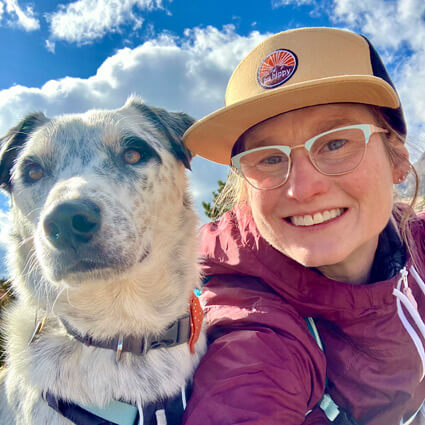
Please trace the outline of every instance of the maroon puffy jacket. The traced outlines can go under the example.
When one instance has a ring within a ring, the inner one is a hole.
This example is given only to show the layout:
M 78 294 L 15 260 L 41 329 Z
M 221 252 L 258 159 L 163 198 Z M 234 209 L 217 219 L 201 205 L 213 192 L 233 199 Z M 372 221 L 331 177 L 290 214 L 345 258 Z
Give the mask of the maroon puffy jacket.
M 353 285 L 330 280 L 315 271 L 302 266 L 278 252 L 260 236 L 250 215 L 242 207 L 223 215 L 221 221 L 203 226 L 201 248 L 205 275 L 211 277 L 203 292 L 210 345 L 195 374 L 192 394 L 183 421 L 185 425 L 267 424 L 272 425 L 329 424 L 318 404 L 323 394 L 327 377 L 327 391 L 341 408 L 347 409 L 360 424 L 375 425 L 398 425 L 410 417 L 420 406 L 425 398 L 425 355 L 423 345 L 425 341 L 425 326 L 421 318 L 425 318 L 425 285 L 407 258 L 407 281 L 399 273 L 391 279 L 366 285 Z M 425 221 L 419 217 L 411 231 L 420 248 L 420 254 L 424 255 Z M 314 317 L 324 348 L 324 354 L 307 328 L 305 317 Z M 419 423 L 420 412 L 413 424 Z

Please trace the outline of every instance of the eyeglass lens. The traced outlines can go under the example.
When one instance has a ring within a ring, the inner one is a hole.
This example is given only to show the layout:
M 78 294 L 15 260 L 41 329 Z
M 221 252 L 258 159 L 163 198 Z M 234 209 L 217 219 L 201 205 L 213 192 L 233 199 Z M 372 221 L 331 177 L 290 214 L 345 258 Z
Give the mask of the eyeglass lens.
M 328 175 L 337 175 L 349 172 L 356 168 L 360 163 L 363 157 L 365 150 L 365 137 L 364 132 L 360 129 L 348 129 L 338 130 L 324 135 L 316 139 L 309 150 L 309 156 L 314 166 L 322 173 Z M 243 174 L 250 184 L 259 189 L 267 189 L 276 187 L 284 183 L 288 177 L 290 166 L 290 160 L 289 156 L 280 150 L 274 147 L 266 149 L 248 152 L 240 158 L 240 169 Z

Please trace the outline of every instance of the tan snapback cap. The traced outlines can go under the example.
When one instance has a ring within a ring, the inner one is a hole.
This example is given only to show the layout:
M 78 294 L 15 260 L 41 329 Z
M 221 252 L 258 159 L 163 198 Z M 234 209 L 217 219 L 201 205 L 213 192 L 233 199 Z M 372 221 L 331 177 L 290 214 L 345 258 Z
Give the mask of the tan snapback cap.
M 285 112 L 313 105 L 344 102 L 362 103 L 400 110 L 401 118 L 404 123 L 397 93 L 377 53 L 365 37 L 348 31 L 330 28 L 302 28 L 279 33 L 268 38 L 252 50 L 239 64 L 230 78 L 225 95 L 225 107 L 201 119 L 188 129 L 184 136 L 184 142 L 192 153 L 222 164 L 229 164 L 233 145 L 244 132 L 254 125 L 269 118 Z

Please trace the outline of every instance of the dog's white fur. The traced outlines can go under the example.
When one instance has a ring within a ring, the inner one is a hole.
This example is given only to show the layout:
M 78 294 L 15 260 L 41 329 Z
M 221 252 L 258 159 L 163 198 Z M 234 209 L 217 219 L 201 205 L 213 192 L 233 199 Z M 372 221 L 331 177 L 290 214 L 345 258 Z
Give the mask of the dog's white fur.
M 175 155 L 176 140 L 171 141 L 162 130 L 165 122 L 168 133 L 178 140 L 191 121 L 181 114 L 170 114 L 154 108 L 153 116 L 161 116 L 161 125 L 157 125 L 146 107 L 136 98 L 130 98 L 122 109 L 111 111 L 89 111 L 85 114 L 61 116 L 51 120 L 37 115 L 29 132 L 25 127 L 12 130 L 3 140 L 4 145 L 18 132 L 26 132 L 25 139 L 16 150 L 8 190 L 11 195 L 11 215 L 13 219 L 13 233 L 10 244 L 9 261 L 17 300 L 4 319 L 7 349 L 7 368 L 2 373 L 0 393 L 0 416 L 2 424 L 70 424 L 42 400 L 41 393 L 47 391 L 78 404 L 103 406 L 112 400 L 123 400 L 138 405 L 178 393 L 191 376 L 205 349 L 205 337 L 202 333 L 194 354 L 190 354 L 188 344 L 152 350 L 145 356 L 124 353 L 118 363 L 113 350 L 85 346 L 67 333 L 58 318 L 65 319 L 82 334 L 88 334 L 97 339 L 106 339 L 118 334 L 135 335 L 158 334 L 179 317 L 187 312 L 190 294 L 199 281 L 196 234 L 197 220 L 187 193 L 187 182 L 184 165 Z M 96 260 L 107 262 L 107 267 L 83 272 L 69 272 L 64 256 L 57 252 L 46 237 L 42 220 L 61 202 L 80 198 L 89 199 L 99 206 L 102 217 L 101 228 L 90 245 L 96 252 Z M 129 135 L 137 136 L 155 150 L 160 160 L 136 166 L 122 163 L 122 139 Z M 27 158 L 41 160 L 46 175 L 35 183 L 24 183 Z M 30 343 L 36 321 L 47 315 L 44 330 Z M 173 124 L 180 126 L 179 131 L 173 129 Z

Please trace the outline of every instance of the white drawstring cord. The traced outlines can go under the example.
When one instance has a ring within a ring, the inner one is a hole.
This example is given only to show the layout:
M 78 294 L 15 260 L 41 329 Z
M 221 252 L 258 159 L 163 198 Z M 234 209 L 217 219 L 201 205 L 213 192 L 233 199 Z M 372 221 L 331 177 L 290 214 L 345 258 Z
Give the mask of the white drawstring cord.
M 397 287 L 393 289 L 393 294 L 397 299 L 397 310 L 402 323 L 414 343 L 422 362 L 421 382 L 425 375 L 425 351 L 421 340 L 416 332 L 409 322 L 403 311 L 401 304 L 401 302 L 408 311 L 422 335 L 425 339 L 425 325 L 420 316 L 417 309 L 417 305 L 410 288 L 408 286 L 407 276 L 408 272 L 405 267 L 400 272 L 401 276 L 398 282 Z M 402 283 L 403 285 L 403 292 L 400 291 Z
M 407 309 L 414 320 L 416 325 L 422 334 L 422 335 L 425 340 L 425 325 L 418 311 L 417 304 L 412 292 L 408 285 L 408 281 L 407 278 L 408 272 L 405 267 L 400 271 L 401 275 L 397 287 L 398 288 L 393 290 L 393 294 L 400 300 Z M 416 271 L 412 266 L 410 269 L 414 278 L 418 277 L 422 281 Z M 403 285 L 403 292 L 400 291 L 401 282 Z M 421 284 L 418 282 L 419 286 Z
M 397 308 L 398 314 L 402 323 L 412 340 L 416 348 L 422 363 L 422 369 L 420 381 L 424 378 L 425 372 L 425 353 L 423 345 L 419 337 L 413 328 L 410 324 L 405 315 L 401 306 L 400 300 L 394 292 L 393 293 L 397 298 Z M 399 293 L 402 295 L 404 294 Z
M 412 265 L 410 268 L 410 271 L 413 276 L 424 294 L 425 296 L 425 284 L 421 277 L 419 275 L 415 268 Z
M 425 339 L 425 325 L 419 314 L 417 304 L 407 280 L 408 272 L 405 267 L 400 271 L 401 276 L 398 282 L 397 287 L 393 290 L 393 294 L 396 298 L 397 306 L 397 310 L 402 323 L 415 345 L 422 362 L 422 372 L 420 382 L 424 378 L 425 372 L 425 354 L 423 345 L 417 333 L 410 324 L 405 315 L 401 306 L 402 303 L 408 311 L 422 335 Z M 412 265 L 409 270 L 421 289 L 425 293 L 425 284 Z M 400 425 L 410 425 L 416 417 L 422 406 L 408 419 L 404 423 L 403 418 L 400 422 Z M 400 291 L 402 283 L 403 285 L 403 292 Z
M 186 408 L 187 401 L 186 398 L 186 388 L 184 385 L 181 390 L 182 400 L 183 410 L 187 409 Z
M 142 406 L 140 402 L 139 403 L 138 401 L 137 406 L 139 413 L 139 424 L 137 425 L 144 425 L 144 415 Z

